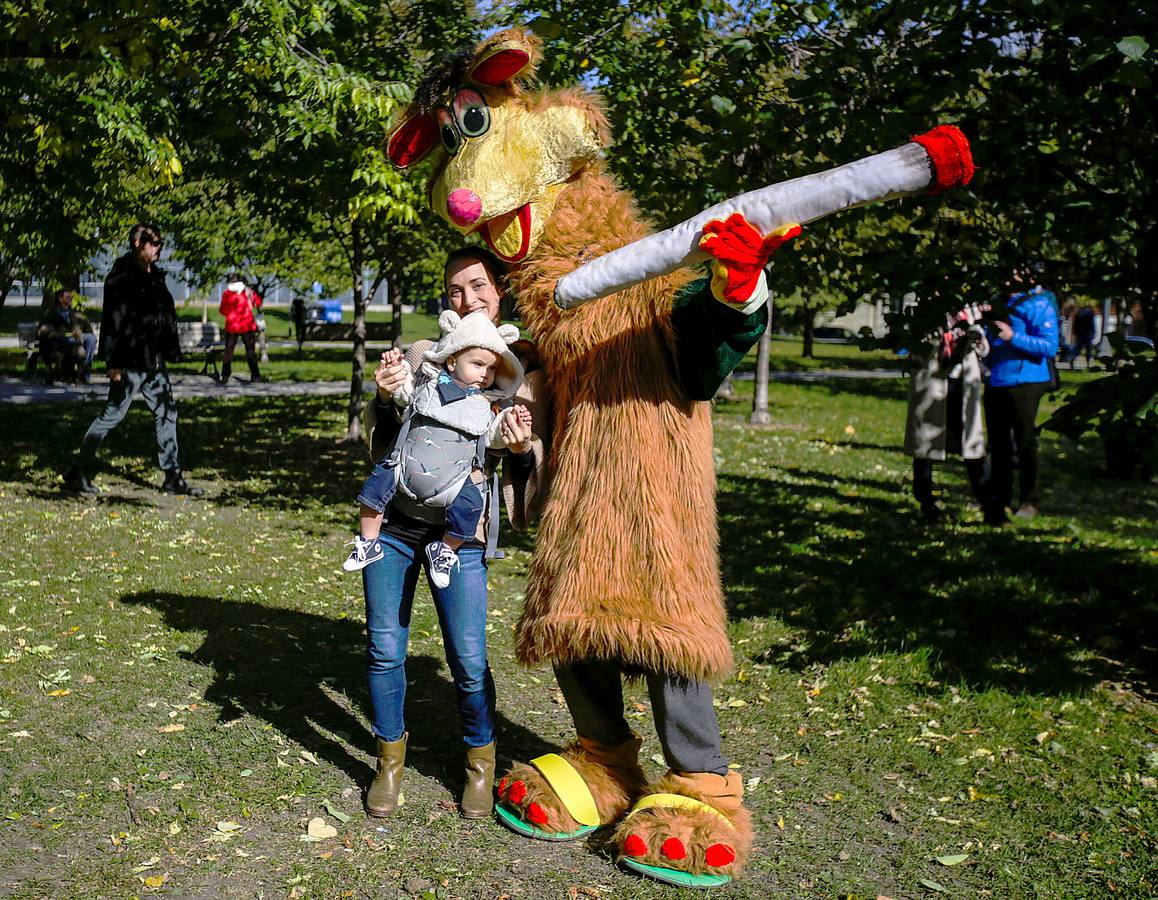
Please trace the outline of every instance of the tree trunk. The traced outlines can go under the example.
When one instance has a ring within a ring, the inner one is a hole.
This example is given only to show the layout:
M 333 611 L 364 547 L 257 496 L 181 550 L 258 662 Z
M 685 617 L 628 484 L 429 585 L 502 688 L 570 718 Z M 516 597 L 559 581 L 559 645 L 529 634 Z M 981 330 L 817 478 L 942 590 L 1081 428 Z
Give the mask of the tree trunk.
M 1138 282 L 1141 289 L 1140 305 L 1147 335 L 1153 340 L 1158 341 L 1158 225 L 1153 225 L 1142 235 L 1142 251 L 1138 268 Z
M 364 249 L 361 244 L 361 230 L 356 220 L 351 226 L 351 241 L 353 280 L 354 322 L 354 335 L 351 383 L 348 410 L 348 429 L 342 440 L 346 442 L 358 441 L 361 437 L 361 415 L 363 403 L 364 373 L 366 362 L 365 328 L 366 320 L 366 302 L 362 270 L 363 264 Z
M 258 341 L 259 359 L 260 363 L 269 364 L 269 359 L 267 341 L 267 330 L 260 330 L 258 333 Z M 264 300 L 268 295 L 269 289 L 272 285 L 267 286 L 263 283 L 259 285 L 260 289 L 260 294 Z
M 768 407 L 768 396 L 771 340 L 772 334 L 773 310 L 773 304 L 770 296 L 768 304 L 768 323 L 759 343 L 755 374 L 755 386 L 752 411 L 748 420 L 750 424 L 755 425 L 766 426 L 771 424 L 771 418 Z
M 388 272 L 387 279 L 392 319 L 394 326 L 394 336 L 393 347 L 398 348 L 402 347 L 402 306 L 404 298 L 404 291 L 401 277 L 395 268 L 391 267 Z
M 802 307 L 803 319 L 803 339 L 802 358 L 814 358 L 813 346 L 814 314 L 810 306 L 806 305 Z
M 9 269 L 5 266 L 0 266 L 0 309 L 2 309 L 10 292 L 12 286 L 15 280 L 15 272 Z
M 713 397 L 713 400 L 728 402 L 736 401 L 737 397 L 736 389 L 734 383 L 733 373 L 729 373 L 723 380 L 717 389 Z

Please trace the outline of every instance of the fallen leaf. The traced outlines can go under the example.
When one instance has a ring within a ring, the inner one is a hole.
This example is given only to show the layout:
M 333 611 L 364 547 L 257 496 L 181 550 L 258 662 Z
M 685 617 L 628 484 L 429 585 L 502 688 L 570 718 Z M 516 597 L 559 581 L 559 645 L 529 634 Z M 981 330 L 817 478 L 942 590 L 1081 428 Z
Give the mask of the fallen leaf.
M 939 893 L 947 893 L 948 889 L 936 882 L 929 879 L 920 879 L 920 884 L 929 889 Z
M 72 691 L 69 689 L 59 689 L 48 692 L 48 696 L 53 697 L 61 697 L 69 695 Z
M 152 889 L 157 889 L 163 886 L 168 881 L 169 877 L 168 873 L 162 873 L 164 874 L 155 875 L 142 878 L 142 882 L 148 887 Z
M 308 822 L 307 831 L 308 836 L 316 840 L 321 840 L 336 837 L 338 833 L 337 829 L 333 826 L 326 823 L 322 817 L 315 817 Z
M 303 750 L 304 751 L 300 751 L 300 757 L 305 760 L 318 767 L 319 762 L 315 756 L 311 752 Z
M 334 807 L 328 799 L 323 799 L 323 806 L 328 814 L 343 824 L 349 823 L 351 816 Z
M 935 857 L 935 861 L 945 866 L 950 867 L 960 865 L 969 859 L 969 854 L 953 854 Z
M 180 723 L 169 723 L 169 724 L 162 726 L 157 729 L 158 733 L 173 733 L 185 730 L 186 726 Z

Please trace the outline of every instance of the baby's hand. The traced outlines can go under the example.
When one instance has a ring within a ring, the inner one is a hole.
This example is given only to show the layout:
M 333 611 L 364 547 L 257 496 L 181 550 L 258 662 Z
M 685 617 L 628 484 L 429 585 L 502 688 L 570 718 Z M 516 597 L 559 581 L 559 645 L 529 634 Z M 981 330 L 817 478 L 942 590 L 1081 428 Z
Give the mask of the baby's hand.
M 406 381 L 407 369 L 403 361 L 403 353 L 397 349 L 392 349 L 382 353 L 378 367 L 375 371 L 374 376 L 378 389 L 378 395 L 383 402 L 389 402 L 397 391 L 403 386 Z
M 501 432 L 507 449 L 514 453 L 522 454 L 529 450 L 532 431 L 532 424 L 530 411 L 524 406 L 516 404 L 504 418 L 501 427 Z

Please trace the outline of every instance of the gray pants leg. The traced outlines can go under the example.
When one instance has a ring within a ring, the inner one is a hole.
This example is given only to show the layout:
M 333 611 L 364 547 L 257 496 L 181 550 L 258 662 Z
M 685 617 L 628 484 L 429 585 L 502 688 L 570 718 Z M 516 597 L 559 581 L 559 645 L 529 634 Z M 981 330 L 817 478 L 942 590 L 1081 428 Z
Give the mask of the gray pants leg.
M 164 471 L 179 468 L 176 429 L 176 406 L 167 372 L 163 369 L 154 373 L 138 370 L 122 370 L 120 381 L 111 383 L 107 402 L 104 409 L 92 423 L 82 440 L 76 463 L 83 468 L 90 467 L 104 439 L 124 418 L 137 394 L 141 394 L 154 416 L 160 466 Z
M 718 724 L 712 703 L 711 689 L 705 682 L 659 673 L 647 673 L 646 678 L 656 728 L 665 761 L 670 769 L 681 772 L 728 774 L 727 760 L 722 756 Z M 620 665 L 615 661 L 588 660 L 578 663 L 555 667 L 555 673 L 579 735 L 607 746 L 615 746 L 631 737 L 631 730 L 623 714 L 622 676 Z
M 180 469 L 177 436 L 177 408 L 167 370 L 162 369 L 152 375 L 144 384 L 141 391 L 143 397 L 154 417 L 155 430 L 158 449 L 158 464 L 164 472 Z

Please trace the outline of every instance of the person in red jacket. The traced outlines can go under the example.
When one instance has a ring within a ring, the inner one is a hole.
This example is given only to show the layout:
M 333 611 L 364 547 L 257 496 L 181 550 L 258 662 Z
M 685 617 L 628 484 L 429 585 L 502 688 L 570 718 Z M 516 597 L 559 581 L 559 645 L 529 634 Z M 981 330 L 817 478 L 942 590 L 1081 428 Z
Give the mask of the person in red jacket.
M 238 337 L 243 341 L 252 382 L 262 381 L 255 346 L 256 338 L 259 328 L 256 313 L 263 303 L 262 298 L 242 281 L 240 275 L 231 272 L 218 309 L 225 319 L 225 344 L 220 381 L 224 385 L 230 380 L 233 356 Z

